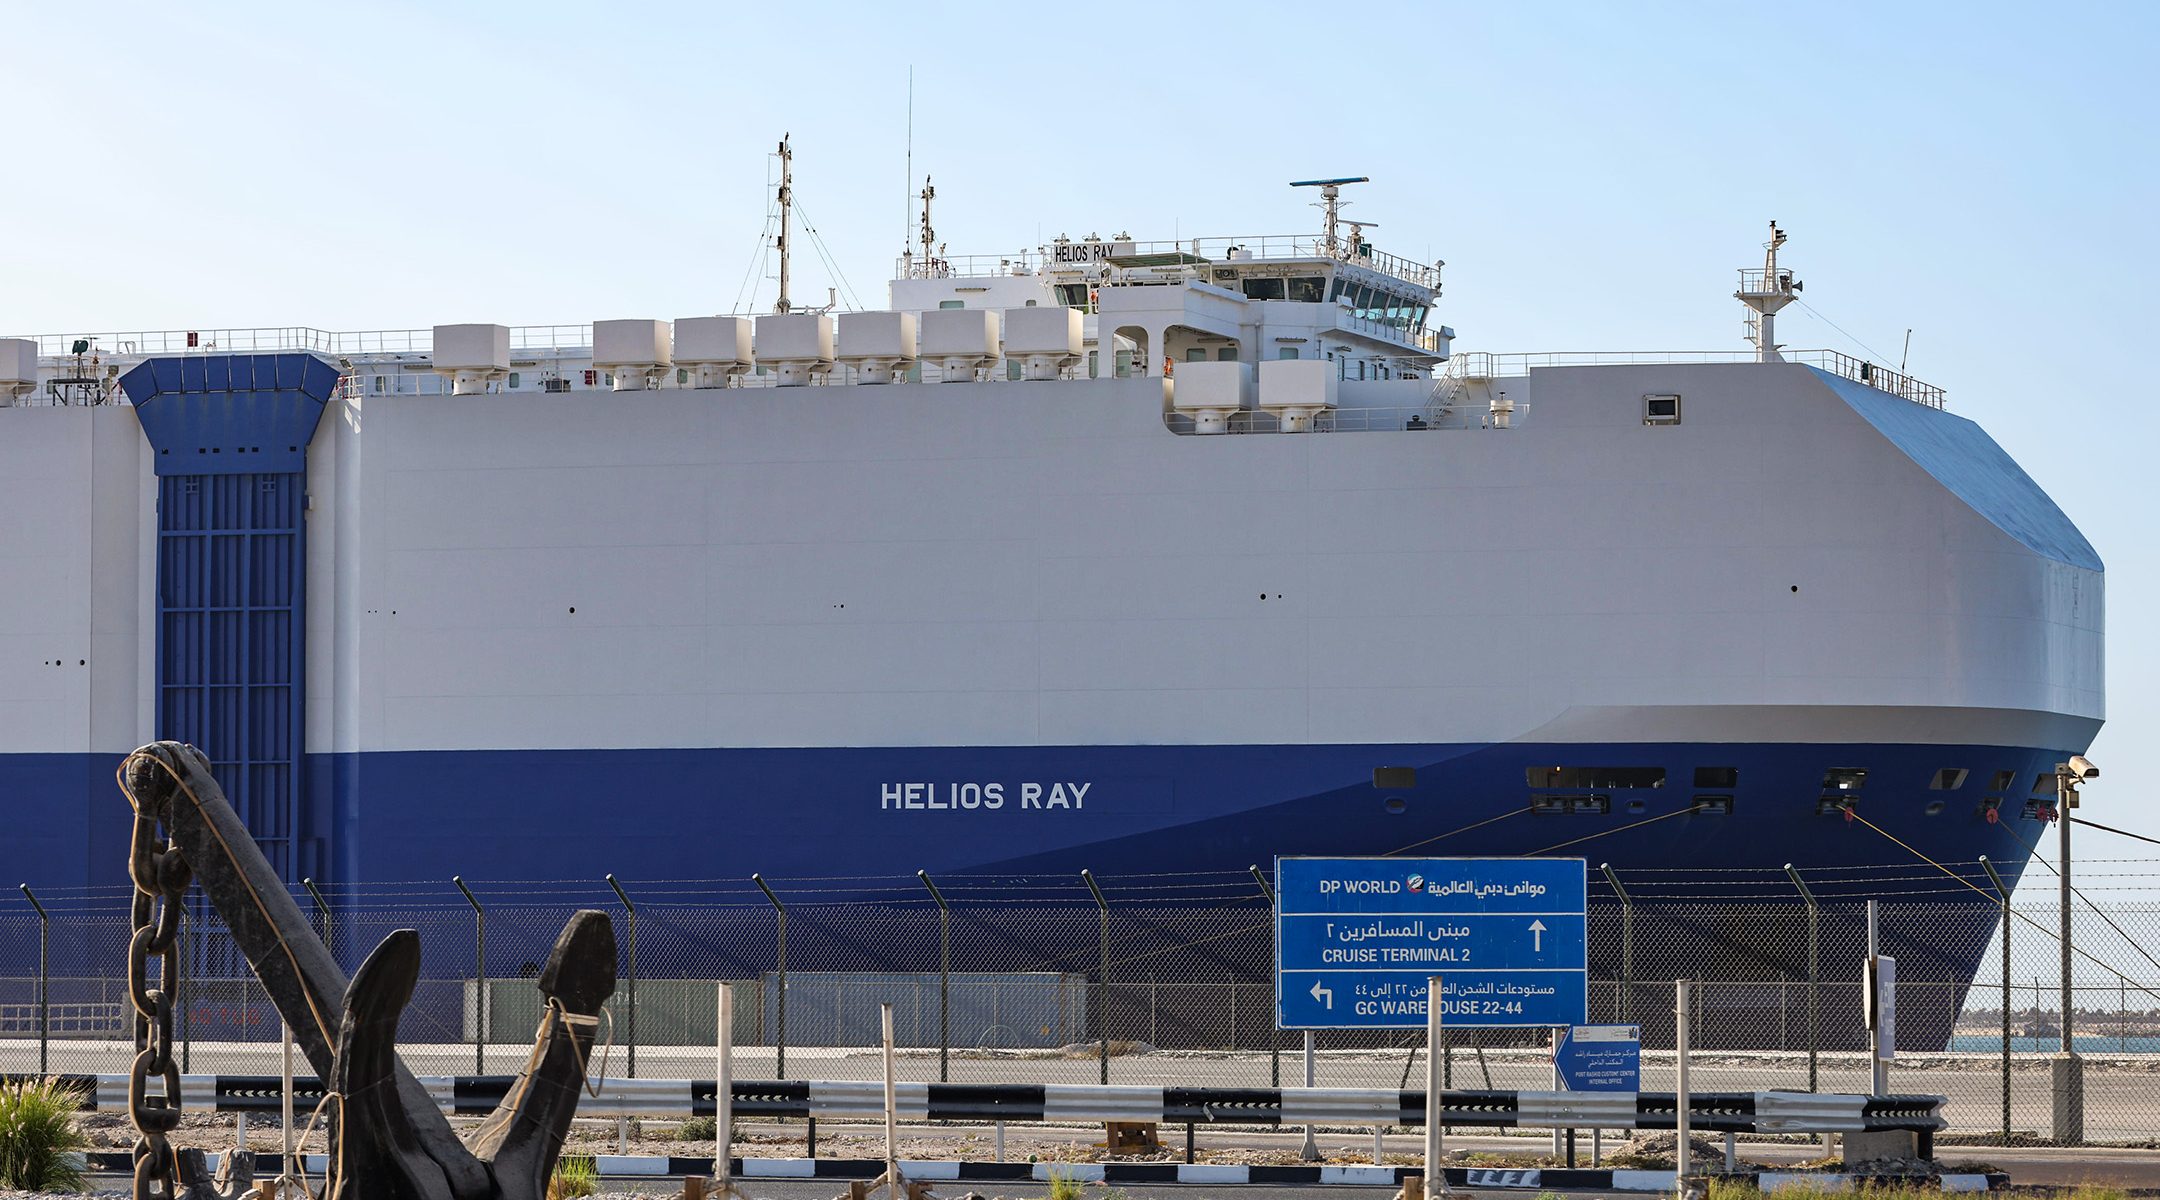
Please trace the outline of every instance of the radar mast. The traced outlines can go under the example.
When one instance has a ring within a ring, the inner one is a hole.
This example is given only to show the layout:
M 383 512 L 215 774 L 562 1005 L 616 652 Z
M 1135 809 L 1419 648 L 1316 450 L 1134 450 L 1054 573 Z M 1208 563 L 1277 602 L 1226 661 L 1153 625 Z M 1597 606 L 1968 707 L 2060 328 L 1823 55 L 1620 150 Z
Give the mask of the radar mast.
M 1340 199 L 1341 187 L 1350 184 L 1369 182 L 1369 177 L 1341 177 L 1330 179 L 1294 181 L 1289 186 L 1298 187 L 1317 187 L 1321 190 L 1325 229 L 1324 244 L 1329 257 L 1343 257 L 1339 238 L 1340 210 L 1343 205 Z

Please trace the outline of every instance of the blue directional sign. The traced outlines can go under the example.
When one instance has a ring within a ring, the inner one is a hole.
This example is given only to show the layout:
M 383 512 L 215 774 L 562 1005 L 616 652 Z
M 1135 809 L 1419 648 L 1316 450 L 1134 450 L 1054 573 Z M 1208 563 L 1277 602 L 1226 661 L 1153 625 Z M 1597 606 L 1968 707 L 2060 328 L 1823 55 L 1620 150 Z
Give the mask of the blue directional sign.
M 1415 1028 L 1427 1024 L 1428 978 L 1441 977 L 1443 1027 L 1568 1026 L 1585 1020 L 1587 997 L 1586 863 L 1580 858 L 1280 858 L 1276 861 L 1278 1026 L 1282 1028 Z
M 1564 1030 L 1555 1052 L 1555 1062 L 1565 1089 L 1571 1091 L 1635 1092 L 1640 1090 L 1640 1027 L 1635 1025 L 1575 1025 Z

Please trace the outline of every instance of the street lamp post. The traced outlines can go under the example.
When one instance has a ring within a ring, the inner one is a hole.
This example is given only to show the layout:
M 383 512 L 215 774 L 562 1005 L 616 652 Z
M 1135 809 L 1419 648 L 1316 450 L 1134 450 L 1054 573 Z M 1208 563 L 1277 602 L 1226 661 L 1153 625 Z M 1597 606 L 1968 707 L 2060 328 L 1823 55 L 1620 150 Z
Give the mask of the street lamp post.
M 2053 1133 L 2057 1144 L 2072 1145 L 2083 1142 L 2083 1062 L 2074 1049 L 2073 1030 L 2074 1020 L 2071 851 L 2071 810 L 2079 806 L 2079 785 L 2099 777 L 2098 768 L 2082 755 L 2073 755 L 2055 768 L 2057 802 L 2055 816 L 2058 827 L 2059 924 L 2061 1031 L 2060 1050 L 2053 1063 Z

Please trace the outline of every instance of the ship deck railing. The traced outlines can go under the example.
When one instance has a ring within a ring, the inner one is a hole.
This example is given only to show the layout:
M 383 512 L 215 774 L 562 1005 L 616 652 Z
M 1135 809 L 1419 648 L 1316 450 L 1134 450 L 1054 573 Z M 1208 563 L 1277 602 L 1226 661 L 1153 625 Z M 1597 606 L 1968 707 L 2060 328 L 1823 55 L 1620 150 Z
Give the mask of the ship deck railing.
M 1078 270 L 1106 265 L 1167 266 L 1294 260 L 1338 261 L 1365 267 L 1436 292 L 1442 287 L 1442 269 L 1439 263 L 1420 263 L 1367 246 L 1354 250 L 1347 239 L 1339 239 L 1332 253 L 1325 239 L 1307 233 L 1234 237 L 1204 237 L 1179 240 L 1139 240 L 1125 237 L 1077 241 L 1001 254 L 919 256 L 903 255 L 896 265 L 896 278 L 932 279 L 1038 275 L 1058 270 Z
M 1709 363 L 1757 363 L 1757 351 L 1748 351 L 1494 352 L 1455 352 L 1448 361 L 1444 376 L 1457 380 L 1520 377 L 1535 369 L 1559 367 Z M 1783 362 L 1808 365 L 1924 406 L 1941 409 L 1946 405 L 1945 389 L 1835 349 L 1780 350 Z

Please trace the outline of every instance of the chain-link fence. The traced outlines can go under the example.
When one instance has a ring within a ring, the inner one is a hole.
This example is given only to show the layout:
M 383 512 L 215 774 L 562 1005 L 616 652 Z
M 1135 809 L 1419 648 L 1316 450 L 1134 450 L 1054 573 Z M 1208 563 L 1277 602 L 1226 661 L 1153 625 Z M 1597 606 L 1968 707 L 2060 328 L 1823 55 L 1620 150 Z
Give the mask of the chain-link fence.
M 861 886 L 776 888 L 774 893 L 626 886 L 635 916 L 608 890 L 475 884 L 480 908 L 434 896 L 345 893 L 321 907 L 299 900 L 348 971 L 391 929 L 418 929 L 424 950 L 423 976 L 399 1029 L 404 1056 L 418 1074 L 509 1073 L 521 1064 L 542 1010 L 533 979 L 572 909 L 598 906 L 615 915 L 621 979 L 611 1007 L 610 1075 L 711 1077 L 718 987 L 732 988 L 738 1078 L 874 1079 L 880 1003 L 894 1003 L 903 1078 L 917 1080 L 1271 1086 L 1306 1082 L 1305 1037 L 1275 1028 L 1273 917 L 1254 880 L 1223 881 L 1106 879 L 1103 905 L 1068 881 L 947 884 L 937 896 Z M 1673 979 L 1695 979 L 1693 1085 L 1701 1089 L 1867 1091 L 1869 1071 L 1861 1009 L 1867 907 L 1859 897 L 1723 900 L 1668 895 L 1620 879 L 1590 906 L 1591 1021 L 1642 1025 L 1645 1089 L 1672 1087 Z M 1881 950 L 1899 960 L 1895 1090 L 1946 1094 L 1954 1133 L 2017 1137 L 2049 1138 L 2052 1132 L 2050 1056 L 2061 1047 L 2058 914 L 2053 905 L 2018 905 L 2012 921 L 2006 994 L 2000 907 L 1964 886 L 1879 900 Z M 117 893 L 55 909 L 43 926 L 34 914 L 0 915 L 0 1072 L 118 1073 L 127 1067 L 125 897 Z M 2075 912 L 2072 1029 L 2085 1066 L 2087 1140 L 2149 1139 L 2160 1126 L 2160 962 L 2160 903 L 2128 902 Z M 184 937 L 188 975 L 178 1015 L 183 1071 L 274 1075 L 281 1025 L 265 994 L 199 903 Z M 1418 1087 L 1423 1029 L 1388 1032 L 1323 1031 L 1314 1038 L 1313 1080 L 1321 1086 Z M 1547 1030 L 1451 1032 L 1443 1067 L 1452 1087 L 1552 1088 Z

